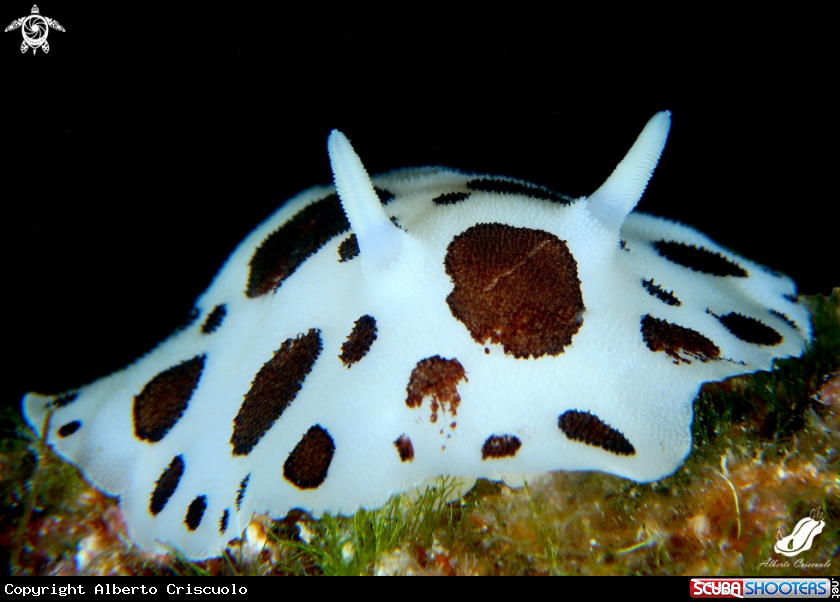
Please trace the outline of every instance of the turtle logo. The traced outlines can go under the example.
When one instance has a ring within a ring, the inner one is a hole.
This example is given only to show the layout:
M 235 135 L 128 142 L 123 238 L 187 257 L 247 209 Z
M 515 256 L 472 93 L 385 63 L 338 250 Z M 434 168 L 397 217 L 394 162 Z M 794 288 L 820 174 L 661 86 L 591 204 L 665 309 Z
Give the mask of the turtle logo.
M 5 32 L 11 31 L 20 27 L 23 35 L 23 42 L 20 48 L 22 53 L 26 53 L 27 49 L 31 47 L 35 55 L 39 47 L 43 49 L 44 53 L 49 53 L 49 45 L 47 41 L 48 32 L 50 27 L 62 32 L 67 31 L 57 21 L 48 18 L 41 15 L 37 5 L 33 5 L 30 15 L 14 20 L 5 30 Z
M 791 534 L 783 537 L 780 530 L 777 534 L 777 541 L 774 547 L 776 552 L 789 557 L 795 556 L 811 548 L 814 539 L 822 530 L 825 525 L 822 512 L 818 507 L 811 511 L 810 516 L 802 519 L 798 522 Z

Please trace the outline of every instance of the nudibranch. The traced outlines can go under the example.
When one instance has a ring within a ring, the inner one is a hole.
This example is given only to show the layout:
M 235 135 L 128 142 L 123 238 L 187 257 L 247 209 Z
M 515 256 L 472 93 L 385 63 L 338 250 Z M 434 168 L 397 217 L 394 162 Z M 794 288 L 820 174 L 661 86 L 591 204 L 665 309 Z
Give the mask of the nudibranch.
M 797 298 L 793 280 L 737 255 L 688 226 L 633 211 L 663 151 L 672 119 L 668 111 L 654 115 L 610 177 L 590 196 L 576 199 L 513 178 L 470 174 L 439 167 L 402 169 L 370 178 L 344 134 L 333 130 L 327 144 L 336 186 L 315 186 L 288 200 L 239 245 L 194 307 L 195 320 L 126 368 L 64 395 L 27 394 L 22 403 L 27 422 L 102 491 L 118 496 L 130 536 L 143 550 L 177 549 L 192 560 L 215 556 L 248 525 L 254 512 L 280 518 L 296 507 L 317 516 L 380 507 L 394 494 L 415 488 L 438 476 L 516 480 L 523 475 L 560 470 L 600 470 L 639 481 L 654 481 L 675 472 L 691 449 L 692 403 L 703 383 L 772 367 L 773 359 L 801 354 L 811 335 L 810 315 Z

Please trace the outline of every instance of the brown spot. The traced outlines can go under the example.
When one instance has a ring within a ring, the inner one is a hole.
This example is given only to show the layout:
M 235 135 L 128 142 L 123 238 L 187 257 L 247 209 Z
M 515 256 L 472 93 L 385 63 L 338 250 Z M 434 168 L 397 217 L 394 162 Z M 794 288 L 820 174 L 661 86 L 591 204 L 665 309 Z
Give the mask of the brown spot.
M 250 477 L 250 473 L 243 478 L 237 491 L 235 502 L 236 508 L 238 512 L 241 508 L 241 504 L 244 498 L 245 493 L 247 488 Z
M 163 509 L 177 488 L 185 469 L 185 465 L 182 454 L 174 457 L 171 463 L 163 472 L 156 485 L 151 497 L 150 508 L 150 512 L 154 515 L 159 514 Z
M 451 192 L 442 194 L 432 199 L 432 202 L 437 205 L 455 204 L 469 198 L 471 193 L 459 192 Z
M 206 356 L 202 355 L 183 362 L 160 373 L 147 383 L 139 395 L 135 396 L 133 407 L 133 417 L 136 436 L 144 441 L 155 442 L 160 441 L 174 426 L 182 416 L 202 374 Z
M 721 323 L 735 336 L 739 339 L 748 343 L 766 346 L 773 346 L 781 343 L 782 337 L 777 331 L 759 320 L 736 313 L 732 312 L 722 316 L 716 316 Z
M 58 429 L 57 433 L 61 438 L 67 437 L 75 433 L 82 425 L 80 421 L 73 421 L 64 425 Z
M 741 267 L 720 254 L 706 249 L 671 241 L 661 240 L 653 243 L 653 246 L 661 256 L 675 263 L 689 268 L 694 271 L 720 276 L 747 277 L 748 273 Z
M 349 225 L 342 208 L 337 194 L 333 194 L 304 208 L 269 235 L 255 252 L 249 263 L 250 270 L 246 295 L 250 298 L 261 296 L 278 288 L 308 257 L 316 252 L 331 238 L 349 229 Z
M 652 317 L 648 314 L 641 319 L 641 330 L 644 341 L 650 350 L 656 352 L 663 351 L 678 363 L 683 362 L 690 364 L 691 362 L 686 356 L 692 357 L 703 362 L 719 359 L 720 349 L 710 340 L 696 331 Z
M 655 296 L 660 300 L 669 305 L 676 306 L 681 306 L 681 301 L 673 295 L 673 292 L 665 290 L 660 286 L 655 284 L 653 279 L 649 280 L 642 279 L 642 285 L 651 296 Z
M 224 304 L 216 305 L 207 317 L 201 328 L 202 333 L 209 334 L 213 332 L 220 327 L 227 313 L 226 307 Z
M 352 364 L 359 361 L 367 354 L 377 337 L 376 321 L 371 315 L 363 315 L 355 323 L 354 327 L 348 336 L 346 342 L 342 344 L 342 352 L 339 357 L 344 364 L 349 368 Z
M 409 437 L 402 433 L 394 443 L 400 456 L 402 462 L 412 461 L 414 457 L 414 450 L 413 445 Z
M 457 359 L 445 359 L 437 355 L 419 361 L 411 373 L 407 389 L 408 395 L 406 401 L 408 408 L 420 408 L 424 397 L 431 397 L 431 413 L 430 422 L 435 423 L 438 417 L 437 413 L 439 408 L 443 411 L 449 410 L 453 417 L 457 414 L 456 410 L 460 402 L 460 396 L 457 391 L 457 384 L 461 380 L 467 381 L 464 368 Z
M 773 309 L 770 309 L 769 312 L 776 317 L 787 323 L 790 327 L 798 329 L 798 327 L 794 321 L 789 318 L 786 314 L 779 312 Z
M 565 242 L 549 232 L 493 223 L 475 225 L 455 237 L 448 246 L 445 261 L 446 272 L 454 281 L 454 288 L 446 300 L 454 316 L 465 325 L 476 342 L 483 344 L 488 340 L 502 344 L 506 353 L 518 358 L 539 357 L 561 353 L 581 326 L 584 307 L 575 261 Z
M 485 354 L 490 354 L 490 349 L 487 347 L 485 347 L 484 350 Z
M 202 495 L 196 497 L 190 504 L 185 519 L 185 523 L 190 531 L 194 531 L 199 527 L 207 506 L 206 500 L 206 496 Z
M 335 451 L 334 441 L 327 431 L 318 424 L 310 428 L 293 450 L 285 462 L 283 470 L 284 477 L 299 488 L 304 489 L 317 488 L 325 479 Z
M 505 435 L 499 436 L 493 435 L 486 440 L 482 448 L 482 460 L 489 458 L 499 458 L 515 456 L 521 446 L 521 442 L 518 437 L 511 435 Z
M 310 329 L 307 334 L 285 341 L 270 360 L 263 365 L 257 374 L 234 420 L 234 427 L 231 442 L 234 455 L 247 455 L 292 402 L 299 391 L 306 376 L 311 370 L 322 349 L 320 330 Z
M 225 508 L 219 522 L 219 531 L 222 535 L 226 530 L 228 525 L 229 519 L 229 509 Z
M 395 195 L 393 192 L 374 186 L 374 191 L 377 195 L 379 199 L 381 204 L 384 206 L 391 202 L 391 201 L 395 199 Z
M 346 262 L 360 254 L 360 251 L 355 233 L 353 233 L 339 244 L 338 251 L 340 258 L 339 262 Z
M 560 415 L 558 426 L 566 435 L 569 439 L 600 447 L 617 455 L 635 455 L 635 448 L 621 432 L 611 427 L 594 414 L 573 410 L 569 410 Z

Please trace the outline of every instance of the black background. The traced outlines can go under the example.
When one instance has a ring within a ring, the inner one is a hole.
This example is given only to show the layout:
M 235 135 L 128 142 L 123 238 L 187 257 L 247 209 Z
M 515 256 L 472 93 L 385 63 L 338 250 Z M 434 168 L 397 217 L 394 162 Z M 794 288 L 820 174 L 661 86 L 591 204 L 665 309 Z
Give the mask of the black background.
M 833 188 L 838 127 L 835 96 L 828 94 L 836 72 L 828 37 L 818 31 L 829 16 L 816 13 L 739 15 L 695 12 L 682 17 L 656 12 L 530 15 L 457 13 L 450 8 L 418 6 L 412 14 L 377 10 L 347 20 L 323 5 L 317 14 L 293 14 L 289 4 L 153 4 L 40 2 L 41 14 L 58 20 L 68 31 L 49 33 L 50 53 L 20 53 L 21 30 L 0 34 L 0 61 L 3 77 L 3 186 L 4 338 L 7 356 L 3 405 L 16 405 L 24 391 L 56 392 L 88 382 L 126 364 L 174 330 L 235 245 L 285 199 L 304 188 L 331 180 L 325 140 L 332 127 L 346 132 L 371 173 L 407 166 L 435 164 L 526 179 L 574 196 L 589 194 L 608 176 L 653 113 L 670 108 L 674 121 L 665 154 L 638 209 L 688 223 L 750 258 L 795 277 L 802 293 L 827 293 L 840 282 L 835 256 L 837 196 Z M 4 2 L 2 25 L 30 13 L 28 2 Z

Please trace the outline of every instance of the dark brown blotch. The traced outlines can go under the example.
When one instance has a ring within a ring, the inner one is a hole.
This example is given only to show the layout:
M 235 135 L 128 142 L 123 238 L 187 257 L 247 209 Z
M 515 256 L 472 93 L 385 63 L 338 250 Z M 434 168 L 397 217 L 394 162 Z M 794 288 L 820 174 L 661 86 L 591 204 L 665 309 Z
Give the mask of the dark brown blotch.
M 249 264 L 250 269 L 246 295 L 250 298 L 261 296 L 276 289 L 310 256 L 320 249 L 329 239 L 349 229 L 349 225 L 337 194 L 332 194 L 325 198 L 309 205 L 300 211 L 267 237 L 253 255 Z
M 747 277 L 748 273 L 742 267 L 719 254 L 706 249 L 671 241 L 661 240 L 653 243 L 653 246 L 661 256 L 673 262 L 693 270 L 718 276 Z
M 380 201 L 381 205 L 385 206 L 395 199 L 395 194 L 392 192 L 381 188 L 374 185 L 374 191 L 377 195 Z
M 414 450 L 413 445 L 410 439 L 407 435 L 403 434 L 402 433 L 394 443 L 397 449 L 402 462 L 409 462 L 413 460 L 414 456 Z
M 502 458 L 515 456 L 522 444 L 519 438 L 513 435 L 504 435 L 500 436 L 494 435 L 488 438 L 483 445 L 482 450 L 482 461 L 491 458 Z
M 393 215 L 389 218 L 393 225 L 402 230 L 406 233 L 407 231 L 399 222 L 396 216 Z
M 430 423 L 436 423 L 438 416 L 438 410 L 449 411 L 454 417 L 457 413 L 457 408 L 460 403 L 460 396 L 457 390 L 458 383 L 462 380 L 467 381 L 465 370 L 457 358 L 445 359 L 437 355 L 419 361 L 411 373 L 407 389 L 408 394 L 406 403 L 409 408 L 420 408 L 424 397 L 431 397 L 431 412 Z
M 644 342 L 652 352 L 664 352 L 675 360 L 675 363 L 691 363 L 689 357 L 705 362 L 720 359 L 720 349 L 709 339 L 692 329 L 669 323 L 667 321 L 655 318 L 647 314 L 641 320 L 641 330 Z
M 505 194 L 523 195 L 538 199 L 545 200 L 566 205 L 573 203 L 575 199 L 550 190 L 546 188 L 524 183 L 498 179 L 481 178 L 469 181 L 466 185 L 469 190 L 491 192 Z
M 283 413 L 299 392 L 306 376 L 310 372 L 322 349 L 320 333 L 317 329 L 310 329 L 308 333 L 285 341 L 269 361 L 264 364 L 257 374 L 234 420 L 234 427 L 231 442 L 233 449 L 233 455 L 247 455 Z
M 184 521 L 190 531 L 195 531 L 200 525 L 207 506 L 206 497 L 205 495 L 199 495 L 190 504 Z
M 778 318 L 786 323 L 793 328 L 799 329 L 798 327 L 794 320 L 793 320 L 783 313 L 773 309 L 770 309 L 769 312 L 774 316 Z
M 78 431 L 78 430 L 82 425 L 80 421 L 72 421 L 60 427 L 57 432 L 58 435 L 63 438 L 71 435 Z
M 367 354 L 377 337 L 376 321 L 371 315 L 363 315 L 355 323 L 351 332 L 348 336 L 346 342 L 342 344 L 342 352 L 339 357 L 344 365 L 349 368 L 352 364 L 359 361 Z
M 581 327 L 584 307 L 576 262 L 565 242 L 549 232 L 494 223 L 474 225 L 455 237 L 448 247 L 444 262 L 446 273 L 453 279 L 454 287 L 446 300 L 454 317 L 465 325 L 476 342 L 483 345 L 487 340 L 502 344 L 506 354 L 519 358 L 537 357 L 561 354 Z
M 160 373 L 147 383 L 139 395 L 135 396 L 133 407 L 134 428 L 137 437 L 148 442 L 158 442 L 174 427 L 185 411 L 201 376 L 206 358 L 202 355 L 182 362 Z
M 222 324 L 227 313 L 225 304 L 216 305 L 207 317 L 202 325 L 201 330 L 203 334 L 210 334 L 219 328 Z
M 339 258 L 340 256 L 339 262 L 347 262 L 360 254 L 360 251 L 355 233 L 353 233 L 339 244 L 338 250 Z
M 316 488 L 324 482 L 335 451 L 334 442 L 328 431 L 319 425 L 314 425 L 307 432 L 293 450 L 284 463 L 283 472 L 285 478 L 300 489 L 311 489 Z
M 745 342 L 765 346 L 773 346 L 782 342 L 783 338 L 776 330 L 757 319 L 742 315 L 738 313 L 732 312 L 722 316 L 718 316 L 718 320 L 735 336 L 739 339 Z
M 250 473 L 244 477 L 240 483 L 237 493 L 235 501 L 236 510 L 239 511 L 246 492 L 250 477 Z
M 156 484 L 151 497 L 150 506 L 150 512 L 154 515 L 159 514 L 163 509 L 177 488 L 181 478 L 185 470 L 185 465 L 182 454 L 174 457 L 171 463 L 162 473 Z
M 642 279 L 642 285 L 651 296 L 654 296 L 668 305 L 677 306 L 681 306 L 681 301 L 670 292 L 655 284 L 653 279 L 649 280 Z
M 604 422 L 596 415 L 587 412 L 568 410 L 559 416 L 559 427 L 569 439 L 600 447 L 612 453 L 619 455 L 635 455 L 635 448 L 622 433 Z
M 449 205 L 464 201 L 470 197 L 471 193 L 467 192 L 448 192 L 440 195 L 432 199 L 432 202 L 437 205 Z
M 219 533 L 223 534 L 227 529 L 229 521 L 229 509 L 225 508 L 219 522 Z

